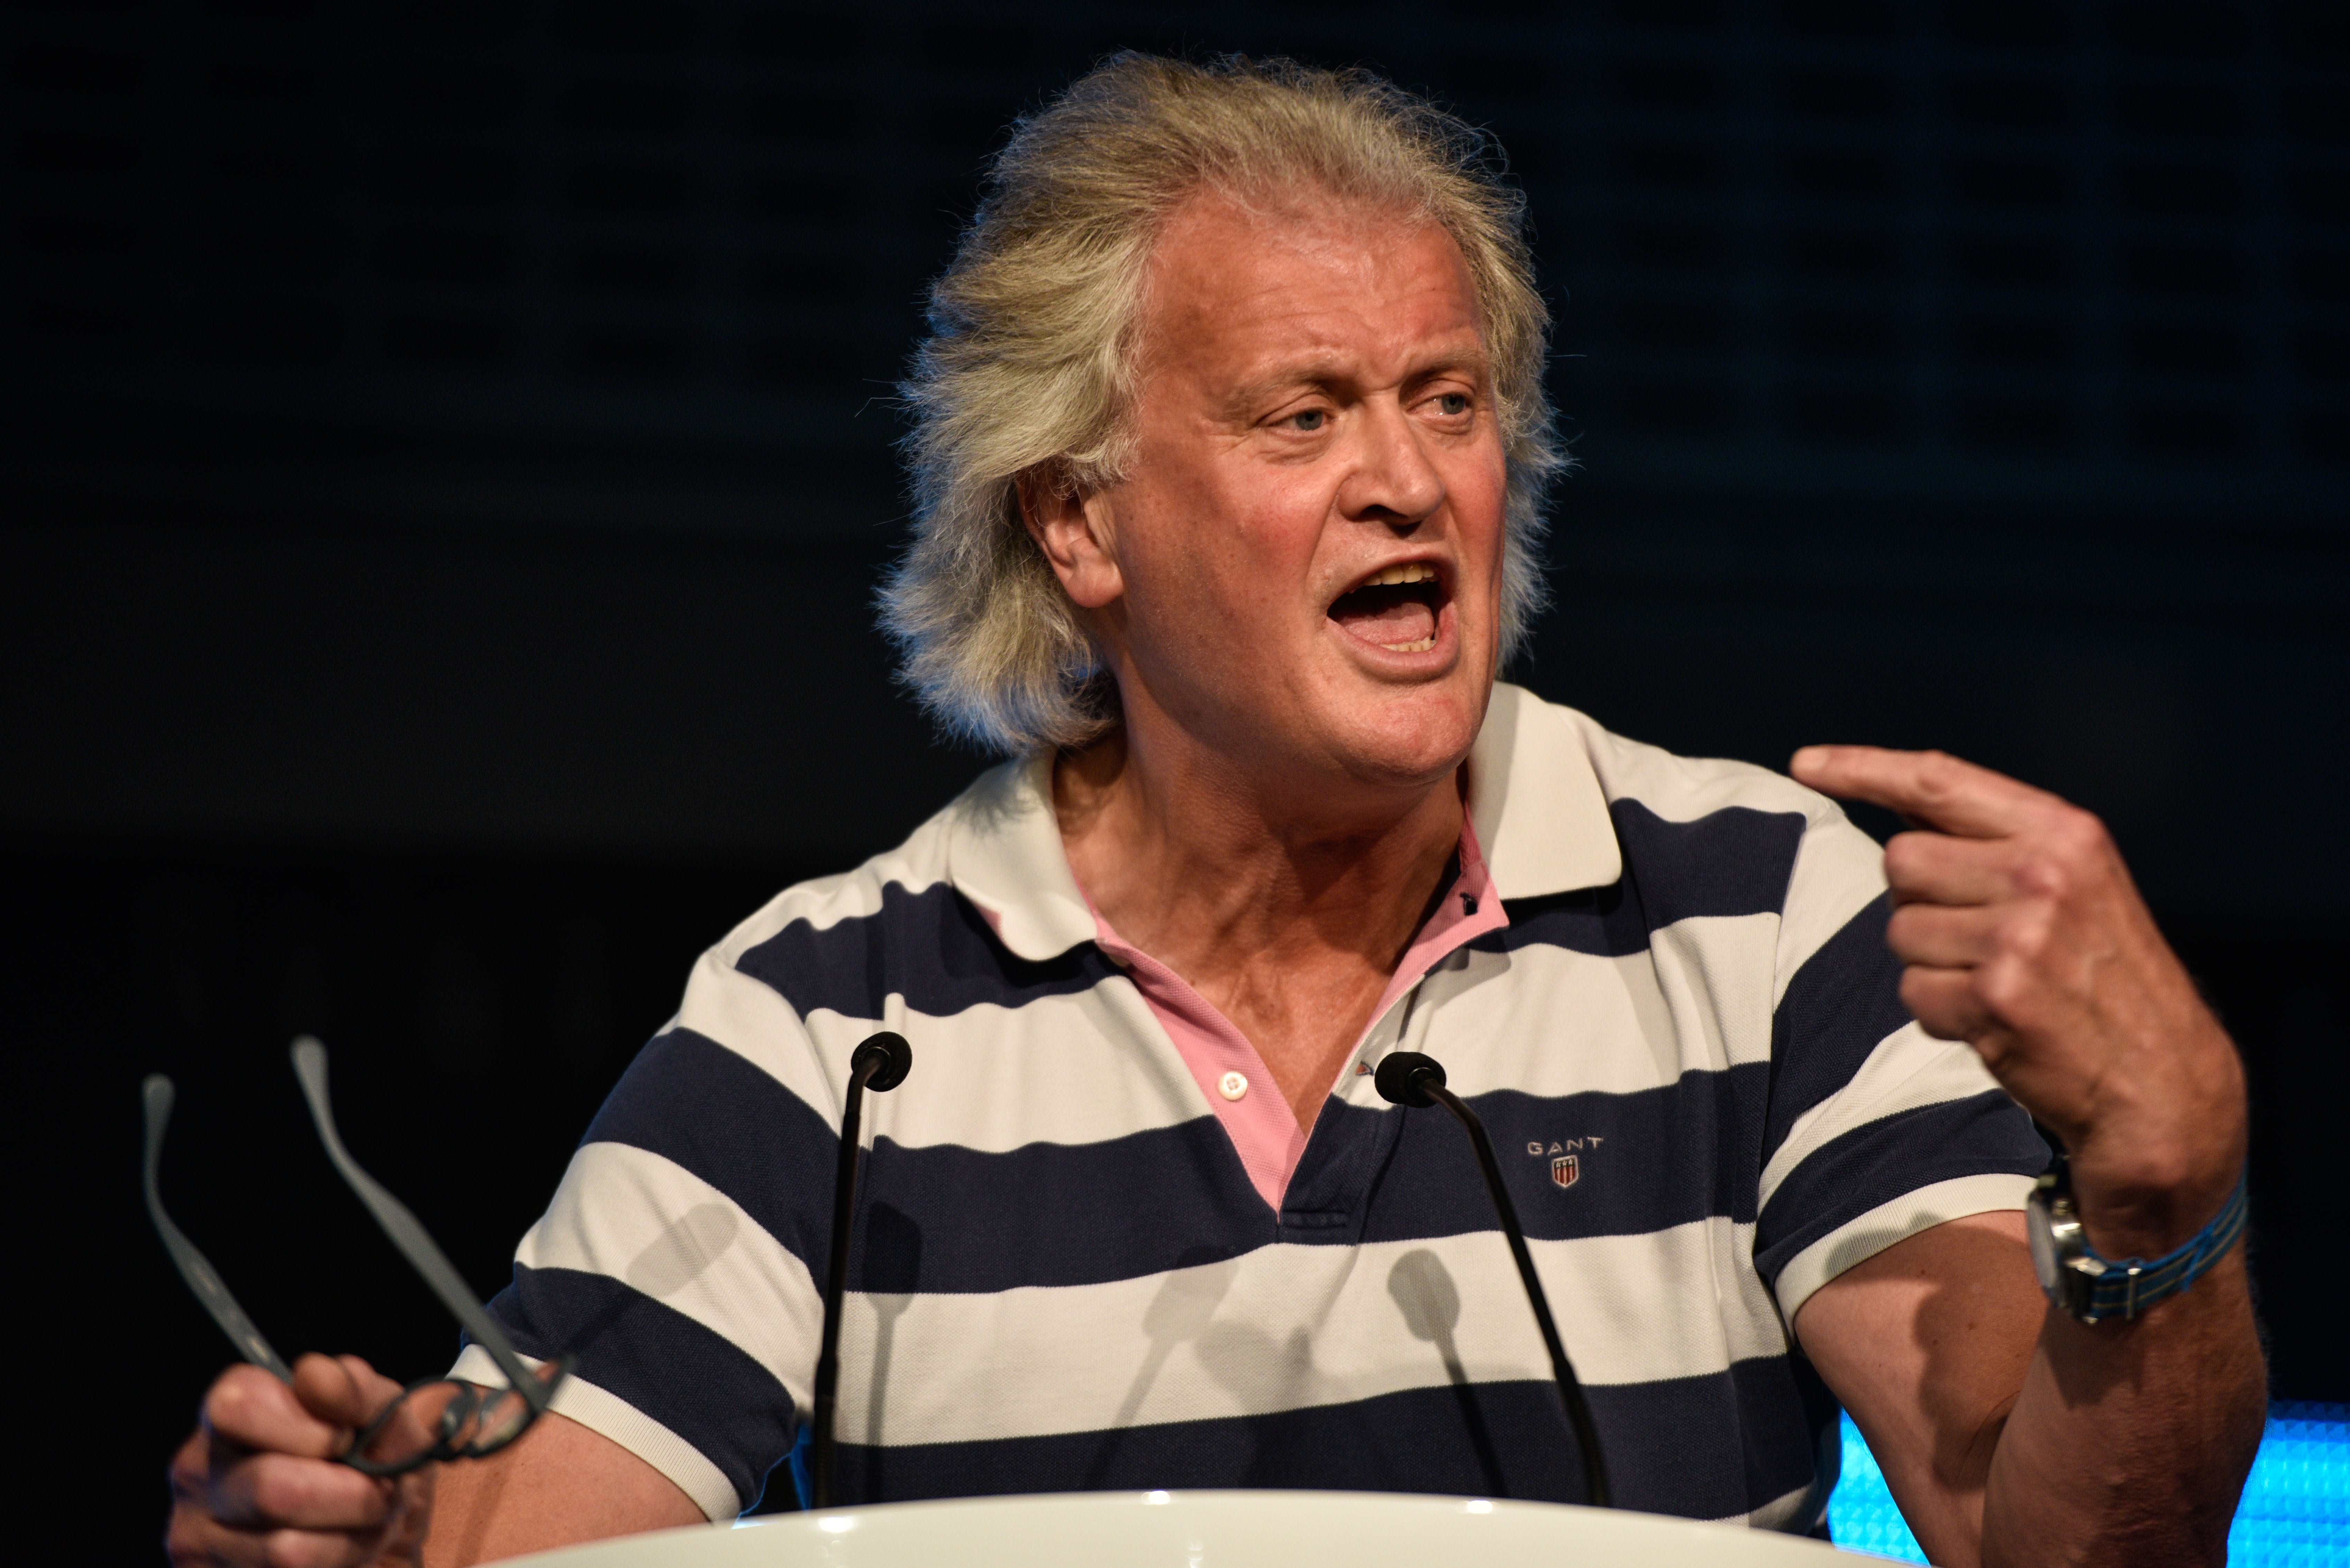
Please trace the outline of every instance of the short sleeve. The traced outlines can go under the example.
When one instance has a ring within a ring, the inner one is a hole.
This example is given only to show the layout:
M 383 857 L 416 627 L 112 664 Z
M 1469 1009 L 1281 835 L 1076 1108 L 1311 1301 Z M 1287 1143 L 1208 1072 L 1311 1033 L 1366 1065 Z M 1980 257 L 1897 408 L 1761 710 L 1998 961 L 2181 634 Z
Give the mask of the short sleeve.
M 1800 848 L 1783 909 L 1755 1242 L 1755 1262 L 1789 1323 L 1814 1290 L 1881 1250 L 1944 1220 L 2020 1206 L 2049 1153 L 2027 1117 L 1964 1043 L 1934 1040 L 1912 1019 L 1898 995 L 1901 967 L 1885 943 L 1891 909 L 1877 846 L 1824 802 Z
M 713 952 L 698 966 L 680 1017 L 642 1050 L 593 1120 L 548 1209 L 518 1246 L 512 1284 L 489 1304 L 521 1352 L 537 1361 L 570 1354 L 577 1369 L 552 1407 L 627 1448 L 680 1485 L 712 1520 L 730 1518 L 754 1503 L 769 1473 L 789 1452 L 809 1398 L 822 1310 L 819 1290 L 837 1135 L 827 1085 L 799 1022 L 775 994 Z M 457 1373 L 495 1382 L 484 1353 L 469 1346 Z

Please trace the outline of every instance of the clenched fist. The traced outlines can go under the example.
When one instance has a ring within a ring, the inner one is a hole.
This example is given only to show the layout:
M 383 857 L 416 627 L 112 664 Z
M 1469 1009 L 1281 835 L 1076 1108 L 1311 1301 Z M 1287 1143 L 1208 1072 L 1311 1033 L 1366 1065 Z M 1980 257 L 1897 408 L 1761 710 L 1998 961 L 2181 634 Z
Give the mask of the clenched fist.
M 297 1361 L 290 1387 L 257 1366 L 237 1366 L 222 1374 L 204 1397 L 199 1428 L 173 1458 L 170 1473 L 174 1502 L 165 1545 L 175 1568 L 218 1565 L 261 1568 L 354 1568 L 358 1565 L 412 1565 L 418 1563 L 432 1506 L 433 1467 L 392 1480 L 373 1479 L 334 1460 L 361 1428 L 401 1390 L 355 1355 L 333 1359 L 313 1354 Z

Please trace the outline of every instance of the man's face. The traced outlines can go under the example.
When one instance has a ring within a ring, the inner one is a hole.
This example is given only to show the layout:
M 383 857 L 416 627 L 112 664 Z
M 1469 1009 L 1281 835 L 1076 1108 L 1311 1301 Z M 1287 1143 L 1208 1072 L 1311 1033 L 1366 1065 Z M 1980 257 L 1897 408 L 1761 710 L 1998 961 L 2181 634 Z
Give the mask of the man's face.
M 1254 213 L 1211 193 L 1172 218 L 1153 255 L 1144 299 L 1131 477 L 1084 504 L 1109 561 L 1098 572 L 1061 574 L 1112 644 L 1130 722 L 1146 703 L 1263 782 L 1347 779 L 1373 788 L 1424 785 L 1444 776 L 1468 751 L 1483 716 L 1495 664 L 1506 468 L 1470 275 L 1457 246 L 1440 227 L 1394 213 L 1325 202 Z

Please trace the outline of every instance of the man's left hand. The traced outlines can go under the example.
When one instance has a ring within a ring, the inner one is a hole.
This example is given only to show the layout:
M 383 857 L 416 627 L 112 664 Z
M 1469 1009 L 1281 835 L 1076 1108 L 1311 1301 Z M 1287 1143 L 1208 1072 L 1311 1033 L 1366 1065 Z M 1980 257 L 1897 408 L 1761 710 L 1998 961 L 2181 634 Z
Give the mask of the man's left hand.
M 1939 753 L 1911 753 L 1856 746 L 1813 746 L 1795 753 L 1791 770 L 1798 781 L 1833 795 L 1867 800 L 1901 813 L 1917 827 L 1890 840 L 1884 859 L 1896 906 L 1887 940 L 1905 967 L 1901 999 L 1930 1034 L 1969 1042 L 2005 1089 L 2066 1144 L 2090 1239 L 2106 1256 L 2157 1256 L 2185 1241 L 2217 1211 L 2236 1182 L 2245 1154 L 2245 1096 L 2236 1050 L 2158 930 L 2101 821 L 2054 795 Z

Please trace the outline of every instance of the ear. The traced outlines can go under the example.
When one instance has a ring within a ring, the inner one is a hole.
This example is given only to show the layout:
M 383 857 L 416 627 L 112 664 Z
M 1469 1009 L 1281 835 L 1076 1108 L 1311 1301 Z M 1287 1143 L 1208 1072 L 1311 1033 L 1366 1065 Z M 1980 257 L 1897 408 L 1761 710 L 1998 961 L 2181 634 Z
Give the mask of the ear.
M 1016 483 L 1023 521 L 1074 603 L 1085 609 L 1099 609 L 1123 595 L 1123 580 L 1116 557 L 1112 508 L 1105 493 L 1086 492 L 1059 473 L 1047 469 L 1032 469 L 1020 475 Z

